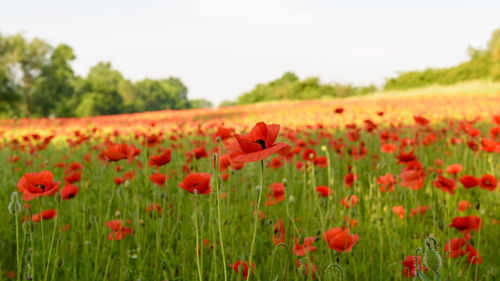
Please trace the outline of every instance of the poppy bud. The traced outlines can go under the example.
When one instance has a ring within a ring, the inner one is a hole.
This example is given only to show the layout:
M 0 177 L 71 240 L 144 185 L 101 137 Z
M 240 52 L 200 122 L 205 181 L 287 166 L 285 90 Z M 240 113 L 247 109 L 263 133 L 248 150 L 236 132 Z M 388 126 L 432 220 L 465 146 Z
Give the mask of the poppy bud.
M 119 210 L 118 209 L 115 213 L 115 216 L 118 218 L 120 218 L 121 214 Z
M 16 192 L 12 192 L 11 197 L 11 201 L 8 206 L 8 210 L 11 215 L 15 215 L 19 213 L 21 209 L 21 206 L 18 199 L 18 193 Z
M 439 219 L 437 224 L 438 228 L 442 231 L 443 230 L 445 226 L 443 220 L 441 219 Z
M 281 182 L 282 182 L 282 184 L 286 187 L 287 186 L 287 182 L 288 182 L 286 178 L 283 178 Z
M 55 195 L 55 199 L 56 203 L 61 203 L 62 201 L 62 194 L 59 192 L 58 191 Z
M 290 195 L 289 199 L 288 200 L 289 204 L 294 204 L 295 203 L 295 199 L 293 195 Z
M 63 259 L 59 257 L 56 262 L 56 266 L 59 268 L 63 266 L 64 262 L 64 261 Z
M 145 223 L 143 219 L 141 217 L 140 222 L 141 223 L 139 224 L 144 225 L 144 223 Z
M 475 205 L 475 209 L 478 210 L 480 209 L 480 201 L 478 201 L 480 200 L 476 201 Z
M 426 243 L 427 248 L 424 255 L 424 262 L 425 266 L 435 273 L 439 272 L 442 262 L 441 256 L 439 254 L 436 249 L 436 240 L 432 238 L 428 238 L 425 243 Z

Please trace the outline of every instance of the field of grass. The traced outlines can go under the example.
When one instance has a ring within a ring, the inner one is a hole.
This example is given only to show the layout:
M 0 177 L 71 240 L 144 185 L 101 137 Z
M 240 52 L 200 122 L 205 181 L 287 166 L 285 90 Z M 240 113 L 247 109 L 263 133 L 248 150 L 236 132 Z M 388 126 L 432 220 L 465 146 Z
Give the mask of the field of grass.
M 453 94 L 428 88 L 420 94 L 403 95 L 389 94 L 334 100 L 268 103 L 211 110 L 161 111 L 136 114 L 74 119 L 0 120 L 0 158 L 3 164 L 0 173 L 0 200 L 5 215 L 0 217 L 0 280 L 314 280 L 499 280 L 500 195 L 498 185 L 500 166 L 500 95 L 492 86 L 483 92 L 468 91 L 465 85 Z

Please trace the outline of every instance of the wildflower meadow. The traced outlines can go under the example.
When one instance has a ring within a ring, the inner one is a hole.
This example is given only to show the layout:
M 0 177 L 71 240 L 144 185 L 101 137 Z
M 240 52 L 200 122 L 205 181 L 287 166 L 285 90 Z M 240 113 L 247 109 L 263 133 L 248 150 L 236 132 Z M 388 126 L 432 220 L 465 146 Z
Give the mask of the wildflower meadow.
M 212 109 L 164 111 L 82 118 L 0 119 L 0 204 L 4 213 L 0 218 L 0 280 L 270 280 L 500 280 L 500 193 L 500 96 L 487 94 L 383 96 L 317 101 L 280 102 Z

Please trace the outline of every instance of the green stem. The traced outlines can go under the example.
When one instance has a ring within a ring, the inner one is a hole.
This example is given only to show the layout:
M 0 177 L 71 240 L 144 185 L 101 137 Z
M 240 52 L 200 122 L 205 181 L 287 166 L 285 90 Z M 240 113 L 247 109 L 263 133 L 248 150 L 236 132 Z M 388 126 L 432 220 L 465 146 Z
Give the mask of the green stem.
M 51 243 L 49 249 L 48 259 L 47 264 L 45 267 L 45 270 L 44 281 L 46 281 L 48 276 L 51 260 L 52 251 L 55 238 L 56 231 L 58 218 L 59 215 L 57 213 L 57 207 L 56 209 L 56 215 L 54 221 L 54 225 L 52 234 Z M 57 203 L 56 204 L 57 206 Z M 42 219 L 43 221 L 43 218 Z
M 216 154 L 215 159 L 216 157 L 215 163 L 216 191 L 217 213 L 217 217 L 219 232 L 219 237 L 221 249 L 222 258 L 223 262 L 224 280 L 227 281 L 227 276 L 226 263 L 224 247 L 223 239 L 222 234 L 221 218 L 220 203 L 220 191 L 219 170 L 219 164 L 218 157 Z
M 263 187 L 264 168 L 264 164 L 263 160 L 260 161 L 261 165 L 261 177 L 259 191 L 257 206 L 257 209 L 255 214 L 254 225 L 253 235 L 250 252 L 249 260 L 249 264 L 248 266 L 250 270 L 247 280 L 248 281 L 250 280 L 251 276 L 251 271 L 253 271 L 252 262 L 253 254 L 255 243 L 256 236 L 257 232 L 257 228 L 259 217 L 260 208 L 262 195 Z
M 20 280 L 21 272 L 21 265 L 19 249 L 19 235 L 18 216 L 18 207 L 17 198 L 16 196 L 15 207 L 15 219 L 16 237 L 16 250 L 17 268 L 17 279 L 18 281 Z
M 197 265 L 199 280 L 202 281 L 202 274 L 200 262 L 200 258 L 198 253 L 199 245 L 199 233 L 198 235 L 199 229 L 198 223 L 197 206 L 197 195 L 198 193 L 196 189 L 194 192 L 194 206 L 195 218 L 196 238 L 196 247 L 195 252 L 197 263 Z

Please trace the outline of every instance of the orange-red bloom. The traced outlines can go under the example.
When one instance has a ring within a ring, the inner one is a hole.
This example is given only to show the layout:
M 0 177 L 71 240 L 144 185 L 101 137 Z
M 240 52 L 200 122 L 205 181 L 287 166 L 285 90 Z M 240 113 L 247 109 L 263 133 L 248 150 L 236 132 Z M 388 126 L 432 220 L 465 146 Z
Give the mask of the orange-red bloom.
M 23 200 L 28 201 L 41 196 L 50 196 L 56 193 L 59 189 L 60 183 L 53 180 L 53 174 L 49 171 L 41 171 L 43 172 L 27 173 L 18 181 L 17 185 L 18 189 L 23 195 Z
M 404 267 L 403 268 L 403 273 L 402 271 L 403 276 L 408 277 L 413 277 L 417 276 L 416 269 L 417 269 L 416 264 L 418 263 L 419 270 L 424 272 L 428 271 L 426 267 L 422 268 L 422 257 L 418 255 L 415 262 L 415 256 L 411 255 L 413 256 L 407 256 L 405 260 L 401 262 Z
M 392 207 L 392 210 L 394 214 L 399 216 L 400 219 L 404 219 L 405 214 L 405 210 L 403 206 L 399 205 L 400 206 L 396 206 Z
M 482 189 L 486 189 L 490 191 L 494 191 L 497 185 L 497 181 L 495 177 L 489 174 L 484 174 L 479 180 L 479 184 Z
M 263 122 L 259 122 L 253 128 L 250 133 L 244 135 L 234 134 L 235 140 L 228 148 L 228 153 L 231 161 L 235 163 L 244 163 L 262 160 L 275 153 L 278 153 L 279 155 L 286 156 L 292 147 L 285 143 L 275 143 L 279 133 L 280 127 L 278 124 L 267 125 Z
M 317 247 L 311 245 L 313 244 L 315 240 L 314 237 L 310 236 L 312 237 L 305 237 L 302 245 L 298 243 L 297 237 L 294 237 L 294 239 L 295 243 L 293 249 L 292 247 L 292 252 L 296 254 L 298 256 L 303 256 L 307 254 L 309 252 L 315 252 L 317 248 Z
M 453 227 L 462 232 L 468 232 L 471 230 L 478 230 L 482 227 L 482 223 L 480 217 L 478 216 L 466 216 L 464 217 L 456 217 L 452 219 L 452 224 L 451 222 L 450 227 Z
M 236 273 L 240 273 L 241 270 L 241 274 L 245 280 L 247 279 L 249 274 L 250 274 L 249 269 L 247 262 L 241 261 L 239 260 L 234 263 L 235 264 L 230 264 L 230 266 Z M 255 270 L 255 265 L 256 264 L 252 263 L 252 266 Z M 243 269 L 239 268 L 242 267 L 243 267 Z
M 459 178 L 459 180 L 466 189 L 472 188 L 477 186 L 479 185 L 479 181 L 476 177 L 469 175 L 464 175 Z
M 356 244 L 359 239 L 359 236 L 354 234 L 349 233 L 348 229 L 343 229 L 339 227 L 335 227 L 328 230 L 323 236 L 323 237 L 327 243 L 329 248 L 336 251 L 343 252 L 347 252 L 351 251 L 353 246 Z
M 78 194 L 79 190 L 77 186 L 67 183 L 62 189 L 61 191 L 62 199 L 65 200 L 71 199 L 75 197 Z
M 34 214 L 31 219 L 34 222 L 39 222 L 42 220 L 48 220 L 54 218 L 56 215 L 56 210 L 54 209 L 49 209 L 47 210 L 43 210 L 42 212 Z
M 332 194 L 332 190 L 326 186 L 322 185 L 321 185 L 316 188 L 316 192 L 322 197 L 326 197 Z
M 157 168 L 158 168 L 163 165 L 168 164 L 171 160 L 171 154 L 172 150 L 170 149 L 165 149 L 162 153 L 158 155 L 150 156 L 149 165 L 150 166 L 157 166 Z
M 165 174 L 159 173 L 153 173 L 150 177 L 150 179 L 151 181 L 159 186 L 163 186 L 167 178 Z
M 187 191 L 187 192 L 194 193 L 195 189 L 200 194 L 209 194 L 211 191 L 210 182 L 211 178 L 211 174 L 205 173 L 190 173 L 192 174 L 188 174 L 178 186 L 183 189 Z
M 124 226 L 119 219 L 118 220 L 114 220 L 106 222 L 105 226 L 111 229 L 113 231 L 108 235 L 107 239 L 110 240 L 120 240 L 126 237 L 127 234 L 131 235 L 132 233 L 132 229 Z

